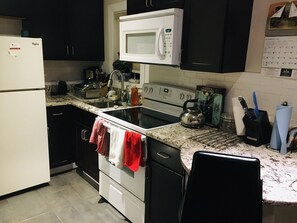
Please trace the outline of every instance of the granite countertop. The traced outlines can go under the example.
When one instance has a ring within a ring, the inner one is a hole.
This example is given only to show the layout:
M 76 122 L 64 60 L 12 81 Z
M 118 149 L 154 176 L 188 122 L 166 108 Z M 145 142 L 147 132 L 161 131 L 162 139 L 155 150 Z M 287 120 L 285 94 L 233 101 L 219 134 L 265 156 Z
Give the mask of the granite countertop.
M 283 155 L 278 152 L 268 149 L 264 146 L 256 147 L 248 145 L 242 142 L 233 147 L 229 147 L 226 149 L 216 149 L 205 145 L 194 140 L 195 136 L 205 133 L 213 129 L 206 127 L 199 129 L 190 129 L 184 127 L 180 123 L 151 130 L 147 132 L 147 136 L 151 137 L 175 148 L 181 150 L 181 157 L 182 163 L 186 171 L 190 172 L 194 152 L 198 150 L 215 152 L 229 154 L 245 156 L 258 158 L 261 163 L 261 177 L 263 181 L 263 203 L 269 205 L 297 206 L 297 152 Z
M 297 206 L 297 153 L 288 153 L 284 155 L 268 149 L 264 146 L 256 147 L 241 143 L 223 150 L 216 149 L 202 144 L 194 140 L 195 137 L 214 129 L 209 127 L 205 127 L 200 129 L 193 129 L 185 128 L 178 123 L 147 131 L 147 136 L 151 137 L 175 148 L 181 150 L 181 157 L 182 163 L 186 171 L 190 172 L 192 162 L 192 158 L 195 151 L 200 150 L 245 156 L 258 158 L 261 163 L 261 177 L 263 180 L 263 198 L 264 204 L 273 205 L 278 205 Z M 89 102 L 94 102 L 99 99 L 80 100 L 72 95 L 66 95 L 62 96 L 46 96 L 46 105 L 50 106 L 73 105 L 82 109 L 98 115 L 101 112 L 105 110 L 115 109 L 116 107 L 100 109 L 86 103 Z

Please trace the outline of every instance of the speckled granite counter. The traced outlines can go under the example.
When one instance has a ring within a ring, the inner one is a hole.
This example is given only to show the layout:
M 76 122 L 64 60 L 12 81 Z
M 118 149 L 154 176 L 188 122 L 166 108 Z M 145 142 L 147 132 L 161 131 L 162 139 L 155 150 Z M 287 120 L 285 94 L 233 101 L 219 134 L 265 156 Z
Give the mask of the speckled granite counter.
M 263 200 L 264 204 L 269 205 L 297 206 L 297 153 L 290 153 L 283 155 L 277 152 L 269 150 L 264 146 L 256 147 L 241 143 L 227 149 L 221 150 L 212 148 L 204 145 L 194 140 L 193 138 L 198 135 L 210 131 L 210 128 L 194 129 L 185 128 L 178 123 L 173 125 L 151 130 L 147 132 L 148 136 L 181 150 L 181 160 L 187 172 L 189 172 L 191 168 L 193 155 L 195 151 L 200 150 L 215 152 L 238 155 L 258 158 L 261 163 L 261 177 L 263 180 Z

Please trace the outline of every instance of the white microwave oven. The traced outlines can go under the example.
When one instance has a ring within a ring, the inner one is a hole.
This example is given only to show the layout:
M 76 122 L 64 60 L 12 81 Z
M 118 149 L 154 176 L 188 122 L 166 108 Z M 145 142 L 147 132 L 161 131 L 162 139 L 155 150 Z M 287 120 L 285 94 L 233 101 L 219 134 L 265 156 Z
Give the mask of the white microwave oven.
M 181 54 L 182 28 L 183 22 L 183 9 L 172 8 L 163 10 L 142 13 L 120 17 L 120 60 L 133 62 L 155 64 L 160 64 L 176 66 L 180 66 Z

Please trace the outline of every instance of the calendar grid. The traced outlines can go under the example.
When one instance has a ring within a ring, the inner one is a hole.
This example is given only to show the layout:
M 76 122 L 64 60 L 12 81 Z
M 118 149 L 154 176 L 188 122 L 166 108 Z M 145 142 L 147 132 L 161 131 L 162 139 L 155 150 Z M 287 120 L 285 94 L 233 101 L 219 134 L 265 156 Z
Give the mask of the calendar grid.
M 265 37 L 264 52 L 263 51 L 262 67 L 267 68 L 280 68 L 297 69 L 297 36 L 283 36 L 281 37 Z

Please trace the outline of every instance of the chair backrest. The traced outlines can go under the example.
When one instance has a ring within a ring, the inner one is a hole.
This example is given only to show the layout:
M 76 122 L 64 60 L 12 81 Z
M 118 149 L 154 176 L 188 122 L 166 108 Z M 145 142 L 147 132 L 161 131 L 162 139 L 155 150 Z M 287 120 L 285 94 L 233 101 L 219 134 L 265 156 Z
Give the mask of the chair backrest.
M 262 184 L 260 174 L 260 162 L 257 158 L 245 157 L 198 151 L 194 153 L 191 171 L 188 180 L 186 192 L 181 206 L 180 219 L 180 223 L 262 223 Z

